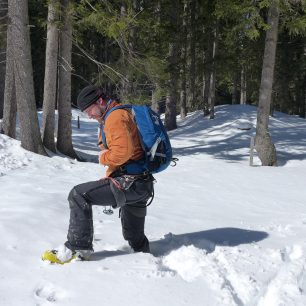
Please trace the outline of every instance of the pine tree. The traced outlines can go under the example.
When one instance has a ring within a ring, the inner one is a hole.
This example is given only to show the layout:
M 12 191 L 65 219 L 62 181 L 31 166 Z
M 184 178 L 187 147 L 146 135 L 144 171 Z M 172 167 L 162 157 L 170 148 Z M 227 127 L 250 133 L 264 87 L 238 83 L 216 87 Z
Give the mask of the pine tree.
M 45 70 L 44 87 L 43 115 L 43 127 L 42 131 L 43 143 L 45 147 L 54 152 L 55 152 L 55 143 L 54 139 L 55 127 L 55 109 L 56 99 L 57 89 L 56 91 L 57 83 L 57 73 L 58 67 L 57 63 L 58 59 L 58 41 L 59 37 L 58 32 L 58 22 L 59 0 L 51 0 L 48 5 L 47 37 L 46 56 Z
M 176 117 L 176 107 L 178 99 L 178 75 L 179 77 L 178 64 L 179 55 L 178 50 L 180 49 L 178 36 L 176 33 L 179 27 L 179 6 L 177 0 L 170 0 L 170 25 L 174 31 L 173 35 L 169 40 L 169 45 L 168 68 L 169 74 L 168 91 L 166 99 L 165 125 L 165 128 L 170 131 L 177 128 Z
M 269 9 L 268 16 L 268 24 L 270 27 L 266 33 L 265 47 L 261 83 L 259 97 L 259 101 L 257 117 L 257 124 L 255 142 L 255 147 L 263 166 L 277 166 L 277 161 L 276 150 L 269 133 L 268 126 L 270 111 L 272 89 L 275 61 L 275 57 L 277 41 L 279 17 L 279 7 L 277 1 L 274 1 Z
M 17 105 L 16 96 L 15 83 L 13 53 L 14 49 L 13 36 L 13 25 L 9 22 L 7 27 L 6 52 L 6 65 L 5 80 L 4 99 L 4 103 L 3 120 L 1 129 L 1 133 L 3 133 L 9 137 L 16 138 L 16 121 Z
M 62 153 L 73 158 L 78 158 L 78 157 L 73 148 L 72 142 L 71 113 L 71 74 L 72 68 L 71 63 L 72 41 L 72 24 L 71 15 L 69 14 L 70 4 L 70 0 L 62 0 L 62 5 L 63 9 L 62 14 L 62 26 L 60 34 L 59 60 L 58 93 L 58 120 L 57 143 L 57 149 Z
M 35 98 L 34 93 L 33 76 L 31 54 L 31 46 L 29 29 L 28 6 L 28 1 L 23 1 L 11 0 L 9 3 L 9 17 L 11 21 L 12 31 L 12 40 L 13 50 L 12 54 L 14 63 L 14 71 L 17 106 L 17 110 L 19 119 L 20 127 L 21 143 L 22 147 L 30 151 L 41 154 L 46 155 L 41 139 L 36 108 Z

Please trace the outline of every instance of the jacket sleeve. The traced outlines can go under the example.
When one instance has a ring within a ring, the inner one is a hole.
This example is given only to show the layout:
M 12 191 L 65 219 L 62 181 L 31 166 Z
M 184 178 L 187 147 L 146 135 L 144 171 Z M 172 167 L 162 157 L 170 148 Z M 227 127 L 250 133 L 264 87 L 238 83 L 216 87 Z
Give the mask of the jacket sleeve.
M 131 131 L 130 127 L 131 121 L 125 110 L 118 110 L 111 113 L 106 121 L 104 129 L 105 132 L 108 149 L 105 153 L 101 155 L 100 159 L 100 163 L 107 166 L 118 166 L 122 165 L 128 161 L 131 157 L 133 153 L 133 143 L 131 137 Z

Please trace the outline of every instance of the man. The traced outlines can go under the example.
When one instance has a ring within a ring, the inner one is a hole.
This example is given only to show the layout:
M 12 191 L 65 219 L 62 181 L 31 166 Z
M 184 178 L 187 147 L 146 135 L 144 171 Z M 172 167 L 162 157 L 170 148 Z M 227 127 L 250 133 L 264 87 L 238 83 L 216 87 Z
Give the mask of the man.
M 88 260 L 93 251 L 92 241 L 93 237 L 92 205 L 109 206 L 120 208 L 120 212 L 123 236 L 135 252 L 150 252 L 149 242 L 144 233 L 144 228 L 147 202 L 153 195 L 153 179 L 152 175 L 144 173 L 133 175 L 126 173 L 125 165 L 134 161 L 138 161 L 144 158 L 144 154 L 139 137 L 136 124 L 130 111 L 123 109 L 117 109 L 111 112 L 104 123 L 104 117 L 109 110 L 119 105 L 117 101 L 110 99 L 102 90 L 95 86 L 87 86 L 80 93 L 77 99 L 78 108 L 91 118 L 96 119 L 99 123 L 104 125 L 104 130 L 107 148 L 103 145 L 101 131 L 99 137 L 99 145 L 101 149 L 99 156 L 99 162 L 108 167 L 105 178 L 97 181 L 88 182 L 75 186 L 70 192 L 68 199 L 70 207 L 70 221 L 66 244 L 58 250 L 47 251 L 43 255 L 43 259 L 62 264 L 68 262 L 73 259 Z

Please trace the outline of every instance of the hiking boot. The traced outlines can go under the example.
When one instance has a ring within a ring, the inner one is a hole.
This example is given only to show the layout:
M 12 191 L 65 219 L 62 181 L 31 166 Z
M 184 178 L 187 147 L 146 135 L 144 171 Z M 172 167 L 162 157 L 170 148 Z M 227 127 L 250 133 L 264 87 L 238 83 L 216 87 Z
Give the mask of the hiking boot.
M 62 246 L 57 249 L 51 250 L 46 250 L 42 256 L 42 260 L 44 260 L 48 261 L 52 263 L 63 264 L 71 262 L 73 260 L 80 261 L 84 261 L 89 260 L 90 257 L 93 252 L 92 250 L 77 250 L 73 251 L 66 247 L 66 246 Z

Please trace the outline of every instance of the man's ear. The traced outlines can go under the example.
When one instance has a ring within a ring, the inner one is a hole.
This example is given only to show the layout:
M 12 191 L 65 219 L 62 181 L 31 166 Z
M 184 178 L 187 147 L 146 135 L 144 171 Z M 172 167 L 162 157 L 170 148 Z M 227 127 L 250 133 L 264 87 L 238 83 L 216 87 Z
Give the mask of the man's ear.
M 101 98 L 99 98 L 98 103 L 101 107 L 102 106 L 105 104 L 103 99 Z

